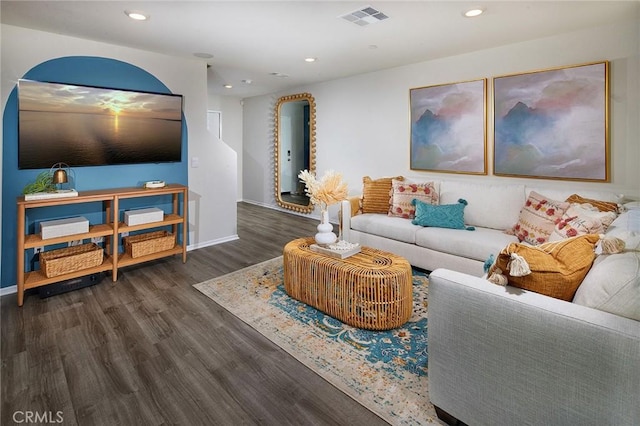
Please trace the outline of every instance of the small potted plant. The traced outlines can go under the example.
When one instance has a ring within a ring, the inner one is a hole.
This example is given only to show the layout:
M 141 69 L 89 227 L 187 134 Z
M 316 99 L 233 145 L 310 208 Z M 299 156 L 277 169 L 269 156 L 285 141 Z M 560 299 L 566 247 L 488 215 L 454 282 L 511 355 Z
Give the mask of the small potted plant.
M 54 192 L 56 188 L 52 181 L 51 175 L 49 171 L 44 171 L 38 174 L 34 182 L 27 184 L 23 189 L 23 194 L 29 194 L 43 192 Z

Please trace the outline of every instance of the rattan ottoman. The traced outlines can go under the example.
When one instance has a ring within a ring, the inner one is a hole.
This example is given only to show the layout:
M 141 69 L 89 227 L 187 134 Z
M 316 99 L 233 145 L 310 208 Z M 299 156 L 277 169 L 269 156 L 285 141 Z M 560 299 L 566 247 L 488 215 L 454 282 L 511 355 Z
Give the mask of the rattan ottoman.
M 345 259 L 338 259 L 312 251 L 309 246 L 315 242 L 313 238 L 293 240 L 285 246 L 283 254 L 285 289 L 288 295 L 354 327 L 375 330 L 384 330 L 396 328 L 408 321 L 412 313 L 412 278 L 411 267 L 407 260 L 399 256 L 372 248 L 362 247 L 361 252 Z

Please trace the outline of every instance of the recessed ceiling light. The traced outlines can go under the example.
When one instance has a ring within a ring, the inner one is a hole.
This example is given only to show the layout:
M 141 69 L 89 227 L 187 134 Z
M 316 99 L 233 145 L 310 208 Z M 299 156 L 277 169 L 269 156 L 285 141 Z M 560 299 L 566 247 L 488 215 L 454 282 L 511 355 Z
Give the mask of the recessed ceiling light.
M 474 8 L 464 12 L 464 16 L 467 17 L 475 17 L 481 15 L 484 11 L 484 9 L 478 8 Z
M 194 53 L 193 55 L 199 58 L 208 59 L 210 59 L 214 57 L 212 54 L 200 52 L 196 52 L 198 53 Z
M 140 21 L 144 21 L 149 19 L 151 17 L 143 12 L 135 10 L 125 10 L 125 14 L 132 19 Z
M 230 84 L 225 84 L 223 87 L 227 89 L 231 89 L 233 86 Z
M 308 62 L 313 62 L 317 61 L 317 58 L 313 57 L 309 57 L 305 58 L 305 61 Z

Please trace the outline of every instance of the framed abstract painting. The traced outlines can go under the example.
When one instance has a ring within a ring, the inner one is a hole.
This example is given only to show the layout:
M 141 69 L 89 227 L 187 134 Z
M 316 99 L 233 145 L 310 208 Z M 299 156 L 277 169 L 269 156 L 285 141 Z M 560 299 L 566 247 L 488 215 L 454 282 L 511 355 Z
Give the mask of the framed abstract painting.
M 411 138 L 410 145 L 410 169 L 454 173 L 479 174 L 487 174 L 486 143 L 486 79 L 410 89 Z
M 494 104 L 494 175 L 589 181 L 609 182 L 609 144 L 608 123 L 609 119 L 608 96 L 609 81 L 608 65 L 607 61 L 493 78 Z

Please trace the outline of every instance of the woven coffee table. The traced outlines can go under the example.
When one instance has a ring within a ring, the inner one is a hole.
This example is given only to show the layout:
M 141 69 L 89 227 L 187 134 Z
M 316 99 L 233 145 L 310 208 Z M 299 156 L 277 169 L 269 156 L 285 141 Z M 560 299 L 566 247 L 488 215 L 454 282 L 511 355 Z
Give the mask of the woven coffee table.
M 313 238 L 293 240 L 285 246 L 283 254 L 284 260 L 284 279 L 285 289 L 288 295 L 354 327 L 375 330 L 384 330 L 396 328 L 408 321 L 412 313 L 412 278 L 411 267 L 407 260 L 399 256 L 372 248 L 362 247 L 361 252 L 345 259 L 338 259 L 312 251 L 309 246 L 315 242 Z

